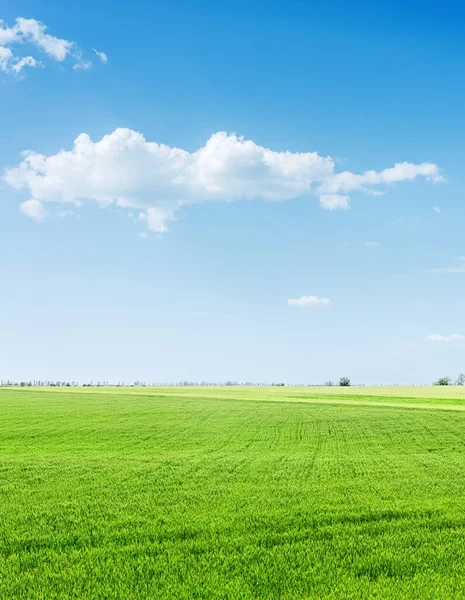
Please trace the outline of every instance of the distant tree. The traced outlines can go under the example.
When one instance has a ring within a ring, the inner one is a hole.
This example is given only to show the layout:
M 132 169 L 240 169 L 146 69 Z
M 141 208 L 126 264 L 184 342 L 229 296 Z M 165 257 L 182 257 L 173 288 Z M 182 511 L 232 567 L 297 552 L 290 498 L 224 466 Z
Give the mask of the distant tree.
M 346 387 L 350 386 L 351 384 L 350 379 L 347 377 L 341 377 L 339 381 L 339 386 Z
M 445 386 L 452 385 L 452 381 L 450 377 L 442 377 L 433 383 L 433 385 L 438 386 Z
M 331 381 L 327 381 L 324 385 L 328 387 L 330 387 L 334 386 L 334 383 Z
M 456 381 L 454 385 L 463 386 L 465 385 L 465 373 L 464 375 L 463 373 L 458 376 Z

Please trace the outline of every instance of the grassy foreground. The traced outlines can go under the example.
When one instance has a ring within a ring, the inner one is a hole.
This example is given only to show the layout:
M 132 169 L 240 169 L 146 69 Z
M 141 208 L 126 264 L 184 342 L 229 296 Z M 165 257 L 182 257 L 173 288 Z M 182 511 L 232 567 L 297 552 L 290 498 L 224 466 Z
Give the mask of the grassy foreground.
M 465 392 L 457 388 L 265 388 L 55 389 L 0 389 L 0 598 L 48 599 L 184 599 L 422 598 L 465 598 Z

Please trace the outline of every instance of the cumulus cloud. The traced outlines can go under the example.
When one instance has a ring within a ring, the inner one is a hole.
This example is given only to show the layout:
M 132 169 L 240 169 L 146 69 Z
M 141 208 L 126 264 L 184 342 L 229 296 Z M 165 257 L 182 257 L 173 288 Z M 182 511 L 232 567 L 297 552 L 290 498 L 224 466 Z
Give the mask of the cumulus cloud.
M 31 198 L 39 201 L 78 204 L 85 200 L 94 201 L 104 206 L 112 204 L 145 212 L 149 229 L 162 232 L 167 230 L 167 222 L 174 220 L 179 207 L 210 201 L 262 200 L 269 201 L 285 201 L 302 196 L 317 195 L 323 208 L 331 210 L 349 208 L 349 196 L 338 193 L 365 189 L 369 187 L 422 176 L 434 182 L 443 181 L 437 166 L 432 164 L 412 165 L 405 163 L 379 173 L 372 171 L 359 175 L 347 172 L 339 174 L 335 173 L 335 163 L 331 157 L 312 152 L 291 153 L 271 150 L 236 135 L 219 132 L 212 135 L 202 147 L 193 152 L 145 140 L 143 135 L 133 130 L 119 128 L 95 142 L 86 134 L 79 135 L 71 150 L 63 150 L 48 156 L 28 150 L 23 153 L 23 159 L 17 167 L 5 170 L 5 181 L 15 189 L 27 189 Z
M 42 62 L 31 56 L 23 56 L 13 53 L 10 47 L 25 44 L 29 44 L 55 61 L 62 62 L 68 57 L 72 57 L 75 62 L 73 69 L 86 69 L 92 67 L 92 61 L 82 59 L 82 53 L 75 42 L 53 36 L 47 33 L 47 26 L 37 20 L 18 17 L 12 27 L 8 27 L 3 20 L 0 20 L 0 70 L 8 74 L 19 74 L 24 67 L 34 67 L 43 66 Z M 107 61 L 107 56 L 103 53 L 98 53 L 103 63 Z
M 24 202 L 20 205 L 20 209 L 22 213 L 39 222 L 42 222 L 46 217 L 46 211 L 44 205 L 38 200 L 31 199 Z
M 465 339 L 465 336 L 460 334 L 441 335 L 437 334 L 431 334 L 427 336 L 426 335 L 425 340 L 433 342 L 442 342 L 447 343 L 457 341 L 461 341 Z
M 311 295 L 309 296 L 304 296 L 297 298 L 288 298 L 288 306 L 307 307 L 323 307 L 327 306 L 332 302 L 327 298 L 320 298 L 316 296 Z

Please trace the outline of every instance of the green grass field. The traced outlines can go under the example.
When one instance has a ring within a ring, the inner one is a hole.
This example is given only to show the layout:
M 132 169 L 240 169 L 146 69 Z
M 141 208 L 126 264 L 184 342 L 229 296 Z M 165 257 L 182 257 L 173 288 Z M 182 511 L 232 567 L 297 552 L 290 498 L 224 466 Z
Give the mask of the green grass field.
M 187 599 L 408 598 L 423 599 L 465 598 L 465 390 L 458 388 L 264 388 L 54 389 L 0 389 L 0 598 L 50 599 Z

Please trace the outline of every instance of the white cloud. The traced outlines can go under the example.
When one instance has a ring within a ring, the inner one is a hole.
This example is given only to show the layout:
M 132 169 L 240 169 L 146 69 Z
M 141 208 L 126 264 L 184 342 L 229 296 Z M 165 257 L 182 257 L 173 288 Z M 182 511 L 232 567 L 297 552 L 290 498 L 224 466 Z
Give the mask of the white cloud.
M 332 302 L 327 298 L 319 298 L 316 296 L 309 295 L 311 296 L 304 296 L 297 298 L 288 298 L 288 306 L 307 307 L 322 307 L 327 306 Z
M 95 54 L 99 57 L 102 62 L 102 63 L 106 64 L 108 62 L 108 58 L 105 52 L 100 52 L 94 48 L 93 50 Z
M 449 274 L 458 273 L 465 273 L 465 266 L 450 266 L 452 267 L 439 268 L 435 268 L 429 269 L 429 272 L 434 273 L 451 273 Z
M 73 70 L 89 70 L 93 65 L 94 64 L 90 61 L 84 59 L 81 51 L 77 51 L 74 56 L 76 62 L 73 66 Z
M 76 215 L 73 210 L 60 210 L 62 211 L 57 211 L 56 216 L 60 218 L 65 218 L 77 216 Z
M 55 60 L 62 62 L 72 50 L 74 43 L 65 39 L 61 39 L 50 35 L 46 32 L 47 27 L 40 22 L 34 19 L 25 19 L 20 17 L 16 19 L 16 24 L 13 29 L 16 29 L 19 41 L 27 41 L 33 44 Z
M 86 134 L 79 135 L 72 149 L 47 156 L 31 151 L 24 152 L 22 161 L 16 168 L 6 169 L 5 181 L 15 189 L 27 189 L 33 199 L 43 202 L 79 203 L 83 200 L 93 200 L 104 206 L 113 204 L 130 209 L 140 209 L 146 213 L 149 228 L 159 232 L 166 231 L 168 221 L 175 219 L 176 211 L 182 206 L 211 201 L 257 200 L 284 201 L 313 194 L 319 196 L 321 205 L 330 210 L 349 207 L 349 196 L 336 193 L 341 189 L 348 190 L 365 189 L 365 185 L 375 185 L 394 181 L 397 167 L 378 173 L 370 171 L 361 176 L 350 173 L 335 174 L 335 164 L 331 157 L 321 156 L 315 152 L 295 153 L 274 151 L 237 136 L 221 132 L 213 134 L 202 147 L 193 152 L 148 141 L 140 133 L 120 127 L 96 143 Z M 421 165 L 404 166 L 398 175 L 400 179 L 422 175 L 430 179 L 441 180 L 438 167 Z M 329 193 L 324 192 L 330 188 L 336 191 Z
M 465 273 L 465 256 L 456 257 L 458 262 L 459 260 L 459 264 L 455 266 L 444 267 L 438 268 L 432 268 L 428 269 L 429 272 L 434 273 Z
M 36 221 L 41 222 L 46 218 L 46 211 L 44 205 L 38 200 L 31 199 L 24 202 L 20 205 L 20 209 L 22 213 L 28 216 Z
M 149 229 L 153 231 L 162 233 L 168 231 L 166 223 L 171 220 L 175 220 L 174 212 L 167 209 L 154 207 L 147 209 L 147 221 Z
M 373 248 L 378 247 L 381 245 L 380 242 L 376 241 L 365 241 L 364 243 L 365 247 L 369 248 Z
M 434 208 L 433 206 L 433 211 L 439 214 L 442 212 L 440 208 L 436 206 Z
M 326 179 L 320 187 L 320 191 L 330 194 L 348 193 L 354 190 L 362 190 L 366 192 L 373 193 L 370 187 L 377 185 L 388 185 L 404 181 L 416 179 L 419 176 L 423 176 L 429 181 L 436 183 L 444 182 L 445 178 L 441 175 L 437 166 L 431 163 L 424 163 L 417 165 L 406 162 L 401 163 L 397 163 L 392 167 L 379 172 L 373 170 L 367 171 L 362 174 L 356 174 L 346 171 L 332 176 Z
M 350 208 L 349 207 L 350 197 L 342 195 L 334 194 L 321 194 L 320 197 L 320 203 L 321 207 L 330 210 L 342 209 L 346 210 Z
M 19 74 L 23 67 L 27 66 L 32 68 L 36 67 L 40 67 L 44 65 L 40 61 L 36 61 L 32 56 L 28 56 L 17 59 L 11 66 L 12 71 Z
M 74 69 L 89 69 L 92 65 L 92 61 L 82 59 L 82 52 L 75 42 L 53 36 L 46 32 L 47 26 L 37 20 L 18 17 L 12 27 L 8 27 L 3 20 L 0 20 L 0 71 L 11 74 L 18 74 L 26 66 L 31 67 L 44 66 L 41 62 L 30 56 L 21 56 L 13 53 L 10 47 L 25 44 L 30 44 L 55 61 L 62 62 L 71 57 L 75 60 Z M 102 61 L 107 63 L 107 56 L 103 53 L 97 53 Z
M 452 334 L 444 336 L 443 335 L 435 334 L 431 334 L 427 336 L 426 335 L 425 340 L 433 342 L 442 342 L 447 343 L 457 341 L 461 341 L 465 339 L 465 336 L 460 334 Z
M 0 46 L 0 72 L 19 74 L 25 66 L 34 67 L 42 66 L 42 63 L 41 63 L 30 56 L 26 56 L 21 58 L 14 55 L 10 48 L 4 46 Z
M 0 46 L 0 70 L 4 71 L 5 72 L 9 69 L 11 62 L 13 58 L 13 54 L 11 50 L 10 49 L 3 46 Z

